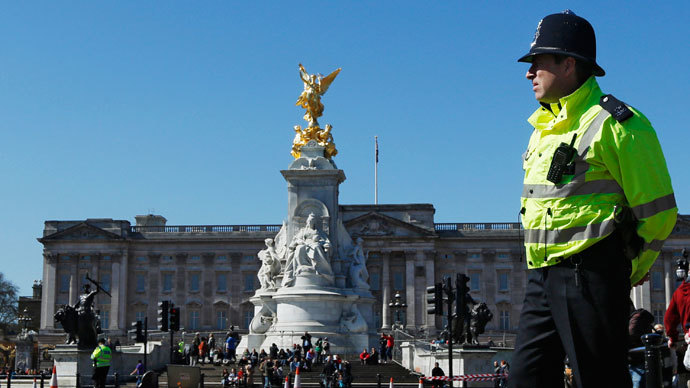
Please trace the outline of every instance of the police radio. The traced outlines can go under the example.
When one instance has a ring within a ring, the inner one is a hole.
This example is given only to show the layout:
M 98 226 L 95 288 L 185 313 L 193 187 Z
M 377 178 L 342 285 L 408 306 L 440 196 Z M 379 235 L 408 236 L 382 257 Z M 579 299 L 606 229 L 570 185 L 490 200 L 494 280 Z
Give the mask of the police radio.
M 573 168 L 572 161 L 577 152 L 574 145 L 577 134 L 574 134 L 570 145 L 563 143 L 559 145 L 554 153 L 549 170 L 547 174 L 547 180 L 555 184 L 559 184 L 565 172 L 574 173 Z

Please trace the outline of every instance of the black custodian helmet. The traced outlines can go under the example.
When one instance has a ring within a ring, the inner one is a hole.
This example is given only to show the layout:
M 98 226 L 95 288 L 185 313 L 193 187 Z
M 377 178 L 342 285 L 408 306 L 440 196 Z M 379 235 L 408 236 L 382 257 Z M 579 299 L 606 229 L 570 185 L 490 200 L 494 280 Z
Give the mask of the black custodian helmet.
M 539 23 L 529 52 L 520 58 L 517 62 L 532 62 L 532 56 L 539 54 L 560 54 L 573 57 L 590 63 L 593 67 L 594 76 L 605 76 L 605 71 L 596 62 L 596 40 L 593 28 L 589 22 L 583 18 L 576 15 L 571 10 L 566 10 L 561 13 L 548 15 L 542 19 Z

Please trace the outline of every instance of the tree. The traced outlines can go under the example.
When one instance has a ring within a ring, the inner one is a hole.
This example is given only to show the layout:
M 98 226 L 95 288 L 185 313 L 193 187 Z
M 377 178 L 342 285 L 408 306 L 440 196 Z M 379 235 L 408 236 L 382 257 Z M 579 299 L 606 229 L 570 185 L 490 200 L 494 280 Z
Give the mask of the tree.
M 16 323 L 18 308 L 17 304 L 18 300 L 18 288 L 13 282 L 5 278 L 4 274 L 0 272 L 0 330 L 7 333 L 9 327 Z

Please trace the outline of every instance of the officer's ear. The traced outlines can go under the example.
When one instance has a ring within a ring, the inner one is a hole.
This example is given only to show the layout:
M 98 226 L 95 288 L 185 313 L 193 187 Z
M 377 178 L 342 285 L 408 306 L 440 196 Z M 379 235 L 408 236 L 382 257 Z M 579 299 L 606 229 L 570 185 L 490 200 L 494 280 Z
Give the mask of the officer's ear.
M 567 56 L 563 59 L 562 68 L 565 76 L 569 78 L 577 78 L 577 60 L 573 57 Z

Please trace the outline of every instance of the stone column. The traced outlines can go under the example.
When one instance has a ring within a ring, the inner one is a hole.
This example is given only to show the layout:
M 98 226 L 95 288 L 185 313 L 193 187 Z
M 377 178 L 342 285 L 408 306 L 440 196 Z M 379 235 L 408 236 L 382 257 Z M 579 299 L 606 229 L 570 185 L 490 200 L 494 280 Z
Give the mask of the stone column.
M 672 267 L 672 256 L 667 252 L 662 251 L 660 254 L 663 261 L 664 272 L 665 276 L 664 282 L 665 298 L 665 307 L 668 307 L 671 301 L 673 292 L 674 292 L 673 286 L 673 282 L 675 277 L 675 271 Z
M 416 306 L 415 301 L 416 292 L 415 287 L 415 268 L 416 250 L 405 250 L 405 262 L 406 266 L 405 279 L 406 286 L 405 301 L 407 305 L 406 318 L 407 321 L 406 328 L 413 329 L 417 328 L 417 323 L 415 319 Z
M 426 287 L 431 286 L 435 284 L 435 266 L 436 252 L 432 250 L 427 250 L 429 251 L 425 251 L 425 281 Z M 427 305 L 426 300 L 426 295 L 427 294 L 423 293 L 422 300 L 422 312 L 425 322 L 427 333 L 436 329 L 436 315 L 430 314 L 426 314 Z
M 79 281 L 78 265 L 80 258 L 79 254 L 70 254 L 71 263 L 69 263 L 70 273 L 70 283 L 69 298 L 68 303 L 73 306 L 77 301 L 79 297 L 79 289 L 78 285 Z
M 382 329 L 388 330 L 391 328 L 390 315 L 388 304 L 391 298 L 391 288 L 390 265 L 390 250 L 385 250 L 381 252 L 382 258 L 381 292 L 382 296 Z
M 119 277 L 119 302 L 117 306 L 118 312 L 118 329 L 123 330 L 127 330 L 127 294 L 129 273 L 128 272 L 128 263 L 129 257 L 127 249 L 123 249 L 121 256 L 121 261 Z
M 215 253 L 209 252 L 202 254 L 202 271 L 200 276 L 201 288 L 201 298 L 202 303 L 201 312 L 201 320 L 202 324 L 212 329 L 215 328 L 215 320 L 213 314 L 213 290 L 214 276 L 215 272 L 212 270 L 215 256 Z
M 55 312 L 55 300 L 58 289 L 56 268 L 58 259 L 58 255 L 52 253 L 44 252 L 44 263 L 41 308 L 41 318 L 40 329 L 54 329 L 54 321 L 53 317 Z
M 181 314 L 188 314 L 185 307 L 187 291 L 186 286 L 186 262 L 188 255 L 187 253 L 179 253 L 175 255 L 177 269 L 176 274 L 176 279 L 174 287 L 175 289 L 175 305 L 181 308 Z M 182 315 L 180 321 L 181 326 L 184 326 L 186 321 Z
M 90 256 L 91 264 L 91 268 L 88 273 L 90 278 L 94 279 L 95 281 L 100 282 L 99 275 L 99 270 L 100 254 L 97 253 Z M 97 310 L 101 308 L 103 298 L 108 297 L 100 291 L 97 295 L 95 306 L 93 310 Z M 95 288 L 95 285 L 94 285 L 89 282 L 92 292 Z
M 161 275 L 159 266 L 161 255 L 160 253 L 148 253 L 148 270 L 150 275 L 147 280 L 148 304 L 146 308 L 146 315 L 149 319 L 149 328 L 157 328 L 157 304 L 160 299 L 160 289 L 159 280 Z
M 120 311 L 119 306 L 125 302 L 120 296 L 120 290 L 122 286 L 120 281 L 121 277 L 121 262 L 122 256 L 119 254 L 111 254 L 111 295 L 112 295 L 110 307 L 110 321 L 109 330 L 117 330 L 124 327 L 119 326 Z

